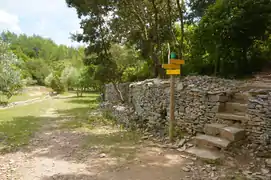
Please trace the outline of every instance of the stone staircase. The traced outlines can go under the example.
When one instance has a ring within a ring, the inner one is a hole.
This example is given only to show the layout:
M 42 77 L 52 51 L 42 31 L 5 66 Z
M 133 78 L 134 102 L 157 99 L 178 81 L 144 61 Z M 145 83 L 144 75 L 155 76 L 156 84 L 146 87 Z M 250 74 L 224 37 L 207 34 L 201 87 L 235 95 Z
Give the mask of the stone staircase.
M 199 134 L 195 136 L 192 140 L 194 146 L 185 150 L 186 153 L 193 155 L 202 159 L 214 161 L 221 160 L 224 156 L 223 150 L 228 150 L 232 144 L 239 142 L 245 138 L 245 131 L 242 127 L 242 124 L 249 120 L 246 114 L 247 108 L 248 98 L 248 94 L 244 93 L 237 93 L 232 96 L 228 102 L 221 104 L 221 105 L 217 114 L 217 118 L 224 124 L 206 124 L 203 130 L 204 134 Z

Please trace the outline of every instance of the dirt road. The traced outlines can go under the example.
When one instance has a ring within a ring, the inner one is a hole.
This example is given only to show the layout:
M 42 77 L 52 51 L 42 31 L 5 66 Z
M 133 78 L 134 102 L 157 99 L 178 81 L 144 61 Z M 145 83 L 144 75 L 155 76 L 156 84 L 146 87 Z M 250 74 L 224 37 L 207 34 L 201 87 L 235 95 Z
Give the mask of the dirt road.
M 35 134 L 27 146 L 22 147 L 14 152 L 4 153 L 0 156 L 0 179 L 3 180 L 91 180 L 168 180 L 215 179 L 227 179 L 232 176 L 237 178 L 241 177 L 236 165 L 233 160 L 226 165 L 221 166 L 204 164 L 200 161 L 193 161 L 189 158 L 187 158 L 178 151 L 151 146 L 148 142 L 143 142 L 138 134 L 133 133 L 122 130 L 118 127 L 112 125 L 102 117 L 100 113 L 95 110 L 89 111 L 89 103 L 94 100 L 86 99 L 77 100 L 75 99 L 51 99 L 51 106 L 39 117 L 44 119 L 42 127 Z M 78 107 L 75 105 L 71 109 L 69 103 L 85 105 Z

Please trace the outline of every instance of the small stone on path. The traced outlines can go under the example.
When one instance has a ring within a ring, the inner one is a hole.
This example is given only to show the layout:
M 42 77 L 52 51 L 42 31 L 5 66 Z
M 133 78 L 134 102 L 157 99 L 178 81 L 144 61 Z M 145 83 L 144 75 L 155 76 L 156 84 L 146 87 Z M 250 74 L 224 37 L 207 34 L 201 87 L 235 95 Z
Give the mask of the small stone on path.
M 185 172 L 189 172 L 191 170 L 186 167 L 184 167 L 181 169 Z
M 98 156 L 101 158 L 105 158 L 106 156 L 107 155 L 103 153 Z
M 269 174 L 270 170 L 269 172 L 269 169 L 262 168 L 261 171 L 263 174 Z

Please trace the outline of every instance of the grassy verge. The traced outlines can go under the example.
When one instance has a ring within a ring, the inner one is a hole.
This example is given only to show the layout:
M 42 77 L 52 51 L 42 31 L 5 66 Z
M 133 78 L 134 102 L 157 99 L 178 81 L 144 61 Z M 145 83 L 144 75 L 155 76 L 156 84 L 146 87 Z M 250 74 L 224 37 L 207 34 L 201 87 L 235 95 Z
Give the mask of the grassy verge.
M 28 105 L 24 106 L 16 107 L 9 109 L 4 110 L 0 110 L 0 147 L 2 151 L 10 151 L 15 150 L 19 147 L 28 143 L 30 139 L 34 132 L 38 130 L 41 125 L 41 121 L 42 119 L 38 117 L 45 112 L 47 108 L 51 106 L 50 100 L 47 100 L 42 102 Z
M 137 133 L 124 130 L 117 126 L 111 116 L 106 116 L 97 110 L 98 105 L 97 94 L 84 94 L 84 97 L 78 97 L 74 96 L 61 99 L 49 99 L 42 102 L 27 105 L 4 110 L 0 110 L 0 149 L 4 152 L 16 151 L 22 146 L 28 144 L 34 133 L 40 130 L 40 127 L 45 123 L 49 124 L 52 123 L 58 126 L 53 126 L 52 132 L 55 129 L 81 132 L 86 134 L 85 139 L 82 140 L 82 149 L 89 150 L 95 148 L 98 152 L 107 154 L 113 157 L 121 157 L 125 159 L 132 159 L 136 152 L 136 144 L 139 142 L 140 138 Z M 49 108 L 56 112 L 58 116 L 50 116 L 45 113 Z
M 87 119 L 88 113 L 91 109 L 95 109 L 98 105 L 96 98 L 96 94 L 88 94 L 84 97 L 78 98 L 73 94 L 68 93 L 67 95 L 74 95 L 73 97 L 69 97 L 64 99 L 54 100 L 50 99 L 40 102 L 23 106 L 21 106 L 3 110 L 0 110 L 0 151 L 5 152 L 9 152 L 18 150 L 18 148 L 29 143 L 29 141 L 35 132 L 37 132 L 44 123 L 49 123 L 50 120 L 57 122 L 57 117 L 53 118 L 51 117 L 41 116 L 50 108 L 56 110 L 60 117 L 62 116 L 65 118 L 71 116 L 76 117 L 76 121 L 68 122 L 61 126 L 79 126 L 84 123 L 80 119 Z
M 59 109 L 59 114 L 63 116 L 67 116 L 72 117 L 67 121 L 66 121 L 60 125 L 60 128 L 67 129 L 74 131 L 88 133 L 87 137 L 83 140 L 82 147 L 84 149 L 89 150 L 94 148 L 101 153 L 107 154 L 113 157 L 123 158 L 127 160 L 134 159 L 136 152 L 136 146 L 140 140 L 140 136 L 135 132 L 125 130 L 115 125 L 115 121 L 112 117 L 107 114 L 103 114 L 100 112 L 94 110 L 98 107 L 98 103 L 96 100 L 98 96 L 94 94 L 88 94 L 90 95 L 80 98 L 71 98 L 59 103 L 63 103 L 57 107 L 63 107 L 63 109 Z
M 24 101 L 37 98 L 40 97 L 41 97 L 41 98 L 45 96 L 45 94 L 41 95 L 38 95 L 32 96 L 28 94 L 17 94 L 19 95 L 15 95 L 11 97 L 8 101 L 9 103 L 21 101 Z

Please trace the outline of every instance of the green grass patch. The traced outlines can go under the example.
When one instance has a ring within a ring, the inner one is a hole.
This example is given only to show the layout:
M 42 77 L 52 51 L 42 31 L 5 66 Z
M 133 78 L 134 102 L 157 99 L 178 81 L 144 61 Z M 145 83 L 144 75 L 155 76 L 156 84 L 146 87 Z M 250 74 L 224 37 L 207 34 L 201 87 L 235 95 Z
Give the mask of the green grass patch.
M 88 123 L 82 120 L 88 119 L 88 114 L 91 109 L 97 108 L 98 104 L 96 100 L 97 94 L 88 94 L 83 97 L 78 98 L 75 96 L 64 99 L 57 99 L 53 100 L 49 99 L 44 101 L 32 104 L 12 108 L 3 110 L 0 110 L 0 149 L 5 152 L 16 151 L 20 147 L 29 143 L 29 141 L 35 132 L 37 132 L 44 123 L 53 120 L 58 120 L 51 117 L 43 117 L 40 115 L 44 115 L 48 108 L 54 108 L 59 115 L 59 116 L 64 118 L 73 117 L 70 121 L 65 122 L 62 126 L 67 128 L 90 127 Z
M 68 98 L 63 101 L 61 101 L 62 105 L 56 105 L 59 107 L 63 107 L 63 109 L 59 109 L 58 113 L 64 117 L 71 117 L 68 121 L 63 122 L 60 127 L 61 128 L 85 132 L 89 135 L 83 140 L 82 148 L 86 149 L 90 149 L 95 148 L 101 153 L 106 153 L 113 157 L 120 157 L 128 160 L 134 158 L 136 153 L 136 146 L 140 140 L 140 136 L 136 132 L 124 130 L 116 125 L 115 119 L 113 117 L 110 112 L 104 111 L 103 113 L 96 111 L 98 104 L 97 97 L 99 96 L 95 94 L 89 94 L 83 97 L 74 97 Z
M 97 96 L 99 95 L 93 94 L 84 94 L 86 95 L 82 97 L 78 97 L 74 96 L 63 100 L 58 102 L 56 105 L 58 108 L 57 112 L 60 116 L 65 117 L 69 117 L 69 121 L 63 122 L 60 126 L 60 128 L 74 129 L 81 128 L 85 128 L 92 129 L 92 124 L 91 126 L 93 119 L 89 118 L 92 111 L 96 109 L 97 109 L 98 105 Z M 95 116 L 94 116 L 93 118 L 100 118 Z
M 28 94 L 17 94 L 19 95 L 15 95 L 11 97 L 8 101 L 10 103 L 15 102 L 24 101 L 37 98 L 39 97 L 43 97 L 46 95 L 38 95 L 32 96 Z
M 99 152 L 108 154 L 113 157 L 121 157 L 125 159 L 132 159 L 136 153 L 136 146 L 140 140 L 140 136 L 136 132 L 126 131 L 116 125 L 114 119 L 110 113 L 102 113 L 97 110 L 99 103 L 97 100 L 98 94 L 85 94 L 82 98 L 75 95 L 71 97 L 66 97 L 62 99 L 49 99 L 42 102 L 31 104 L 29 105 L 16 107 L 4 110 L 0 110 L 0 147 L 4 153 L 5 152 L 16 151 L 21 147 L 28 144 L 34 133 L 40 130 L 41 126 L 46 123 L 52 123 L 57 124 L 52 128 L 62 129 L 86 133 L 87 134 L 86 138 L 82 141 L 82 148 L 86 149 L 97 148 Z M 51 116 L 50 113 L 46 117 L 46 113 L 49 108 L 58 115 Z
M 16 107 L 4 110 L 0 110 L 0 149 L 3 151 L 15 151 L 19 147 L 28 143 L 33 133 L 37 131 L 41 125 L 42 118 L 39 117 L 39 115 L 44 114 L 47 108 L 49 108 L 51 104 L 49 100 L 47 100 L 42 102 L 28 105 L 24 106 Z

